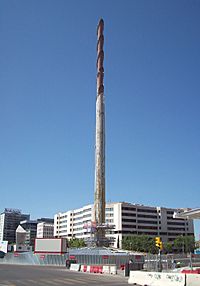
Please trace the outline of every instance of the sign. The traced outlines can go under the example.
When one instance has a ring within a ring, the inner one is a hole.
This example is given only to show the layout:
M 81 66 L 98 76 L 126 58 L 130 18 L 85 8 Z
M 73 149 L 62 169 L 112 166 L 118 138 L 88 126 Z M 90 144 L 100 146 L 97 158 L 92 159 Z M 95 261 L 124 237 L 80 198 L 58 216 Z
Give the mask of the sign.
M 8 243 L 8 241 L 0 241 L 0 251 L 5 252 L 3 253 L 7 253 Z
M 21 214 L 21 210 L 19 209 L 17 209 L 5 208 L 5 212 L 8 213 L 14 213 Z
M 96 222 L 92 221 L 88 221 L 90 222 L 84 224 L 83 227 L 83 228 L 87 230 L 88 233 L 95 233 L 97 228 Z

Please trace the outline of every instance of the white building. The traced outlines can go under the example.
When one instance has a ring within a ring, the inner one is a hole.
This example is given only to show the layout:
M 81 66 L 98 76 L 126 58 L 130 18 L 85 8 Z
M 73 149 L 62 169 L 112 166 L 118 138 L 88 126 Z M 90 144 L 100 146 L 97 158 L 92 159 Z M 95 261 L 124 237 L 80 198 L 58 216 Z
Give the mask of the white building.
M 27 233 L 26 229 L 25 231 L 23 227 L 19 225 L 16 230 L 16 245 L 25 245 L 26 243 L 27 237 Z
M 116 227 L 108 233 L 107 236 L 116 238 L 113 247 L 117 247 L 117 240 L 121 246 L 122 237 L 133 235 L 140 235 L 144 234 L 152 237 L 159 236 L 161 237 L 163 242 L 172 241 L 178 236 L 183 235 L 194 235 L 194 230 L 193 221 L 189 219 L 173 218 L 173 214 L 177 211 L 176 209 L 159 207 L 154 207 L 128 203 L 124 202 L 120 202 L 116 203 L 106 203 L 106 223 L 107 223 Z M 79 209 L 71 210 L 63 213 L 59 213 L 54 216 L 54 237 L 65 237 L 69 239 L 73 237 L 82 238 L 86 239 L 90 237 L 90 233 L 86 231 L 90 226 L 93 215 L 93 205 L 88 205 Z
M 42 222 L 37 224 L 37 238 L 53 238 L 54 236 L 54 224 L 52 223 Z

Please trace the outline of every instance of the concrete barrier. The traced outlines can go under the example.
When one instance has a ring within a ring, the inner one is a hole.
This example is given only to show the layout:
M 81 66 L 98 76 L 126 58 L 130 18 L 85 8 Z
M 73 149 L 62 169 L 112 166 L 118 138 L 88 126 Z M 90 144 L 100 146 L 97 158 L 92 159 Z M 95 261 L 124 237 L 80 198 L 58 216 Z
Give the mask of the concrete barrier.
M 80 264 L 71 264 L 70 266 L 70 270 L 75 271 L 80 271 Z
M 185 281 L 185 274 L 179 273 L 168 273 L 154 272 L 134 271 L 130 271 L 130 274 L 128 282 L 130 284 L 138 284 L 144 286 L 186 286 Z M 192 285 L 187 285 L 190 286 L 194 286 Z
M 112 274 L 116 275 L 117 273 L 117 265 L 111 265 L 110 268 L 110 274 Z
M 87 270 L 87 265 L 81 265 L 80 271 L 82 272 L 86 272 Z
M 102 272 L 106 274 L 110 274 L 110 266 L 108 265 L 103 265 L 103 267 Z
M 186 286 L 200 286 L 200 274 L 186 274 Z
M 86 272 L 90 272 L 90 265 L 87 265 L 87 267 Z

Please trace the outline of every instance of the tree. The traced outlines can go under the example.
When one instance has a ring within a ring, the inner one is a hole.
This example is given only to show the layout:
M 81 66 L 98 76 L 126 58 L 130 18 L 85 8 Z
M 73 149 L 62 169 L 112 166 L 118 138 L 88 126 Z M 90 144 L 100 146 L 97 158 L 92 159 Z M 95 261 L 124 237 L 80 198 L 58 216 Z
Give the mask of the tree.
M 169 242 L 165 242 L 167 243 L 164 243 L 164 251 L 167 253 L 172 253 L 173 251 L 173 244 Z
M 178 251 L 176 252 L 183 253 L 185 252 L 184 247 L 184 237 L 182 236 L 178 236 L 174 241 L 174 248 Z
M 195 241 L 194 236 L 178 236 L 174 241 L 174 246 L 179 253 L 187 253 L 194 252 L 195 246 Z
M 86 245 L 84 239 L 72 238 L 74 239 L 69 240 L 69 247 L 79 248 L 87 246 Z
M 129 236 L 123 237 L 122 242 L 122 248 L 128 250 L 143 252 L 156 253 L 158 251 L 155 245 L 154 239 L 152 237 L 145 235 L 132 235 L 134 236 Z
M 194 252 L 195 246 L 195 240 L 194 236 L 185 236 L 184 238 L 185 252 L 187 253 Z

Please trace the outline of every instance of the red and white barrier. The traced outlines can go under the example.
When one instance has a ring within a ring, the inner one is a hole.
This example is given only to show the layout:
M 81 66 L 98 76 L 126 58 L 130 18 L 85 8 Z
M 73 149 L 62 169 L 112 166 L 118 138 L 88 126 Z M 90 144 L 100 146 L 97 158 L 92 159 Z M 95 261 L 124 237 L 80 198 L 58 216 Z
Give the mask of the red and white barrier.
M 80 271 L 83 272 L 91 273 L 108 274 L 117 274 L 117 266 L 115 265 L 102 265 L 104 266 L 100 265 L 81 265 L 80 267 Z
M 80 271 L 83 272 L 87 272 L 87 265 L 81 265 Z

